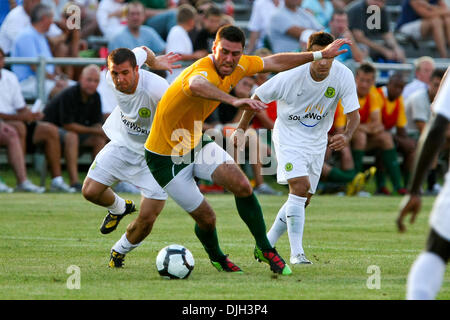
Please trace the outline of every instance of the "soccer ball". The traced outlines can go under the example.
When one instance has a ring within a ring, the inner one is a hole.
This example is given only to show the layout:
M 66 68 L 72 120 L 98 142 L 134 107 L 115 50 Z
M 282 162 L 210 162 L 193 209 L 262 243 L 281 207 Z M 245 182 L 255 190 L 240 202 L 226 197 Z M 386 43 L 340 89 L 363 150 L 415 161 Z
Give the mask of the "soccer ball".
M 181 245 L 176 244 L 172 244 L 167 246 L 160 250 L 157 256 L 156 261 L 156 266 L 159 273 L 162 277 L 169 279 L 186 279 L 191 273 L 194 267 L 194 259 L 192 253 L 188 249 Z

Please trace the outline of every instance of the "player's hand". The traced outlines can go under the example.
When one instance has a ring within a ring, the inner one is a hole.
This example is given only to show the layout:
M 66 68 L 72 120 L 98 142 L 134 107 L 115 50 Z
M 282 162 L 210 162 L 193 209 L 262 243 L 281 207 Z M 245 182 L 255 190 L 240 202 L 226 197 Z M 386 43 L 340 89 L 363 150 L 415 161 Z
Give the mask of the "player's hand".
M 234 146 L 237 150 L 242 151 L 245 149 L 245 132 L 242 128 L 238 128 L 231 134 L 230 138 L 233 143 Z
M 401 202 L 399 211 L 399 215 L 396 221 L 398 232 L 406 232 L 406 227 L 404 223 L 404 219 L 410 214 L 411 215 L 410 220 L 410 224 L 414 224 L 417 214 L 419 213 L 421 206 L 421 197 L 416 194 L 406 195 Z
M 239 108 L 246 110 L 250 110 L 258 112 L 266 109 L 267 105 L 262 102 L 258 100 L 247 98 L 242 98 L 244 99 L 239 99 L 235 100 L 232 104 L 234 107 Z
M 325 49 L 321 50 L 322 54 L 322 58 L 326 59 L 330 59 L 348 51 L 347 49 L 340 49 L 342 45 L 346 44 L 350 45 L 352 43 L 350 39 L 341 38 L 336 40 L 327 46 Z
M 158 56 L 157 56 L 154 63 L 151 67 L 152 69 L 159 70 L 166 70 L 170 72 L 172 75 L 173 70 L 171 69 L 177 69 L 182 67 L 181 64 L 173 64 L 176 62 L 180 60 L 182 55 L 171 52 L 168 53 L 164 55 Z
M 339 151 L 343 149 L 347 144 L 348 143 L 348 139 L 346 135 L 342 134 L 337 134 L 330 137 L 329 142 L 329 148 L 330 148 L 335 151 Z

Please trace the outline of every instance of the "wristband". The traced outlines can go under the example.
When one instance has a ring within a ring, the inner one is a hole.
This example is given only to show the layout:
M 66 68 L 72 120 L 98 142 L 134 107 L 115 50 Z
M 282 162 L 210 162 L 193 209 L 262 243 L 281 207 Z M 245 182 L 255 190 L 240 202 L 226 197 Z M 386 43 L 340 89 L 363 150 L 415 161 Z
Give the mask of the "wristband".
M 314 51 L 313 54 L 313 61 L 316 61 L 322 59 L 322 52 L 320 51 Z

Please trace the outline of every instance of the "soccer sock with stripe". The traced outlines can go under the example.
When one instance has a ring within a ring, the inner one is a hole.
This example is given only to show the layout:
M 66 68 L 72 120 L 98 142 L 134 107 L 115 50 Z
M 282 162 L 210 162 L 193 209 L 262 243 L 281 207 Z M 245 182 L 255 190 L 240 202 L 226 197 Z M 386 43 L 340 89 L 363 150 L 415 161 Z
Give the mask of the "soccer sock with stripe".
M 285 211 L 286 207 L 286 203 L 284 203 L 284 204 L 280 209 L 274 222 L 272 226 L 267 234 L 267 237 L 271 245 L 274 247 L 276 243 L 281 236 L 287 230 L 286 217 L 286 213 Z
M 211 260 L 216 262 L 222 260 L 225 256 L 220 247 L 218 239 L 216 227 L 213 231 L 208 230 L 204 230 L 199 227 L 197 223 L 195 225 L 195 233 L 202 244 L 210 259 Z
M 288 201 L 286 203 L 286 219 L 288 235 L 291 249 L 291 256 L 295 256 L 304 252 L 302 244 L 303 233 L 305 218 L 305 204 L 308 198 L 304 197 L 300 197 L 289 193 Z
M 250 196 L 246 197 L 236 197 L 235 195 L 235 200 L 238 212 L 242 220 L 245 222 L 256 241 L 258 247 L 263 250 L 271 249 L 272 247 L 267 237 L 266 232 L 266 227 L 261 207 L 253 192 Z

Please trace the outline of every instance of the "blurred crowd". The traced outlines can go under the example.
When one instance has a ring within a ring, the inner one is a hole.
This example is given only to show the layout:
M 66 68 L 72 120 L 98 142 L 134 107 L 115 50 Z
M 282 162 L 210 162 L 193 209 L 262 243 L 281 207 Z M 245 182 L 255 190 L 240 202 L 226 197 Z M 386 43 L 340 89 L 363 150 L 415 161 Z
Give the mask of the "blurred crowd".
M 208 0 L 1 0 L 0 5 L 0 151 L 4 148 L 18 184 L 13 189 L 0 179 L 0 192 L 23 191 L 41 193 L 46 191 L 45 186 L 37 186 L 28 179 L 25 155 L 37 152 L 43 153 L 51 175 L 50 190 L 58 192 L 79 192 L 82 187 L 78 171 L 79 154 L 88 151 L 94 157 L 108 141 L 101 128 L 102 124 L 116 105 L 113 95 L 105 83 L 105 69 L 94 65 L 80 66 L 46 64 L 44 88 L 47 102 L 39 101 L 37 66 L 30 64 L 5 65 L 5 57 L 20 58 L 51 57 L 106 57 L 111 50 L 121 47 L 147 46 L 158 54 L 173 52 L 180 54 L 184 66 L 210 54 L 217 30 L 223 25 L 234 24 L 235 4 L 230 0 L 218 3 Z M 351 39 L 351 45 L 344 45 L 348 51 L 335 59 L 354 69 L 360 106 L 361 124 L 349 146 L 338 154 L 328 151 L 324 166 L 320 192 L 344 191 L 348 194 L 363 194 L 362 188 L 374 176 L 377 194 L 405 194 L 418 139 L 432 113 L 432 103 L 444 72 L 435 67 L 435 58 L 447 58 L 450 41 L 450 12 L 444 0 L 402 0 L 398 21 L 391 21 L 384 0 L 242 0 L 252 9 L 246 28 L 248 36 L 245 52 L 261 56 L 288 51 L 303 51 L 310 34 L 323 29 L 337 38 Z M 263 168 L 274 164 L 269 134 L 276 119 L 276 102 L 272 102 L 266 111 L 256 115 L 248 134 L 258 140 L 258 149 L 247 150 L 254 159 L 246 169 L 258 194 L 280 194 L 264 181 Z M 435 41 L 436 57 L 425 56 L 415 60 L 414 77 L 400 72 L 389 72 L 387 83 L 379 84 L 374 63 L 403 63 L 409 58 L 397 40 L 397 34 L 413 42 L 429 39 Z M 217 130 L 227 137 L 236 125 L 241 114 L 237 109 L 222 104 L 206 121 L 204 130 Z M 250 97 L 256 88 L 270 78 L 271 74 L 260 74 L 243 80 L 230 93 L 240 98 Z M 437 159 L 428 177 L 427 193 L 434 194 L 439 191 L 441 159 Z M 331 133 L 344 129 L 346 117 L 339 106 Z M 219 187 L 199 181 L 202 192 L 224 192 Z M 183 71 L 179 69 L 172 74 L 161 73 L 170 83 Z M 68 178 L 62 178 L 61 158 L 65 161 Z M 123 186 L 125 191 L 136 192 L 134 186 Z

